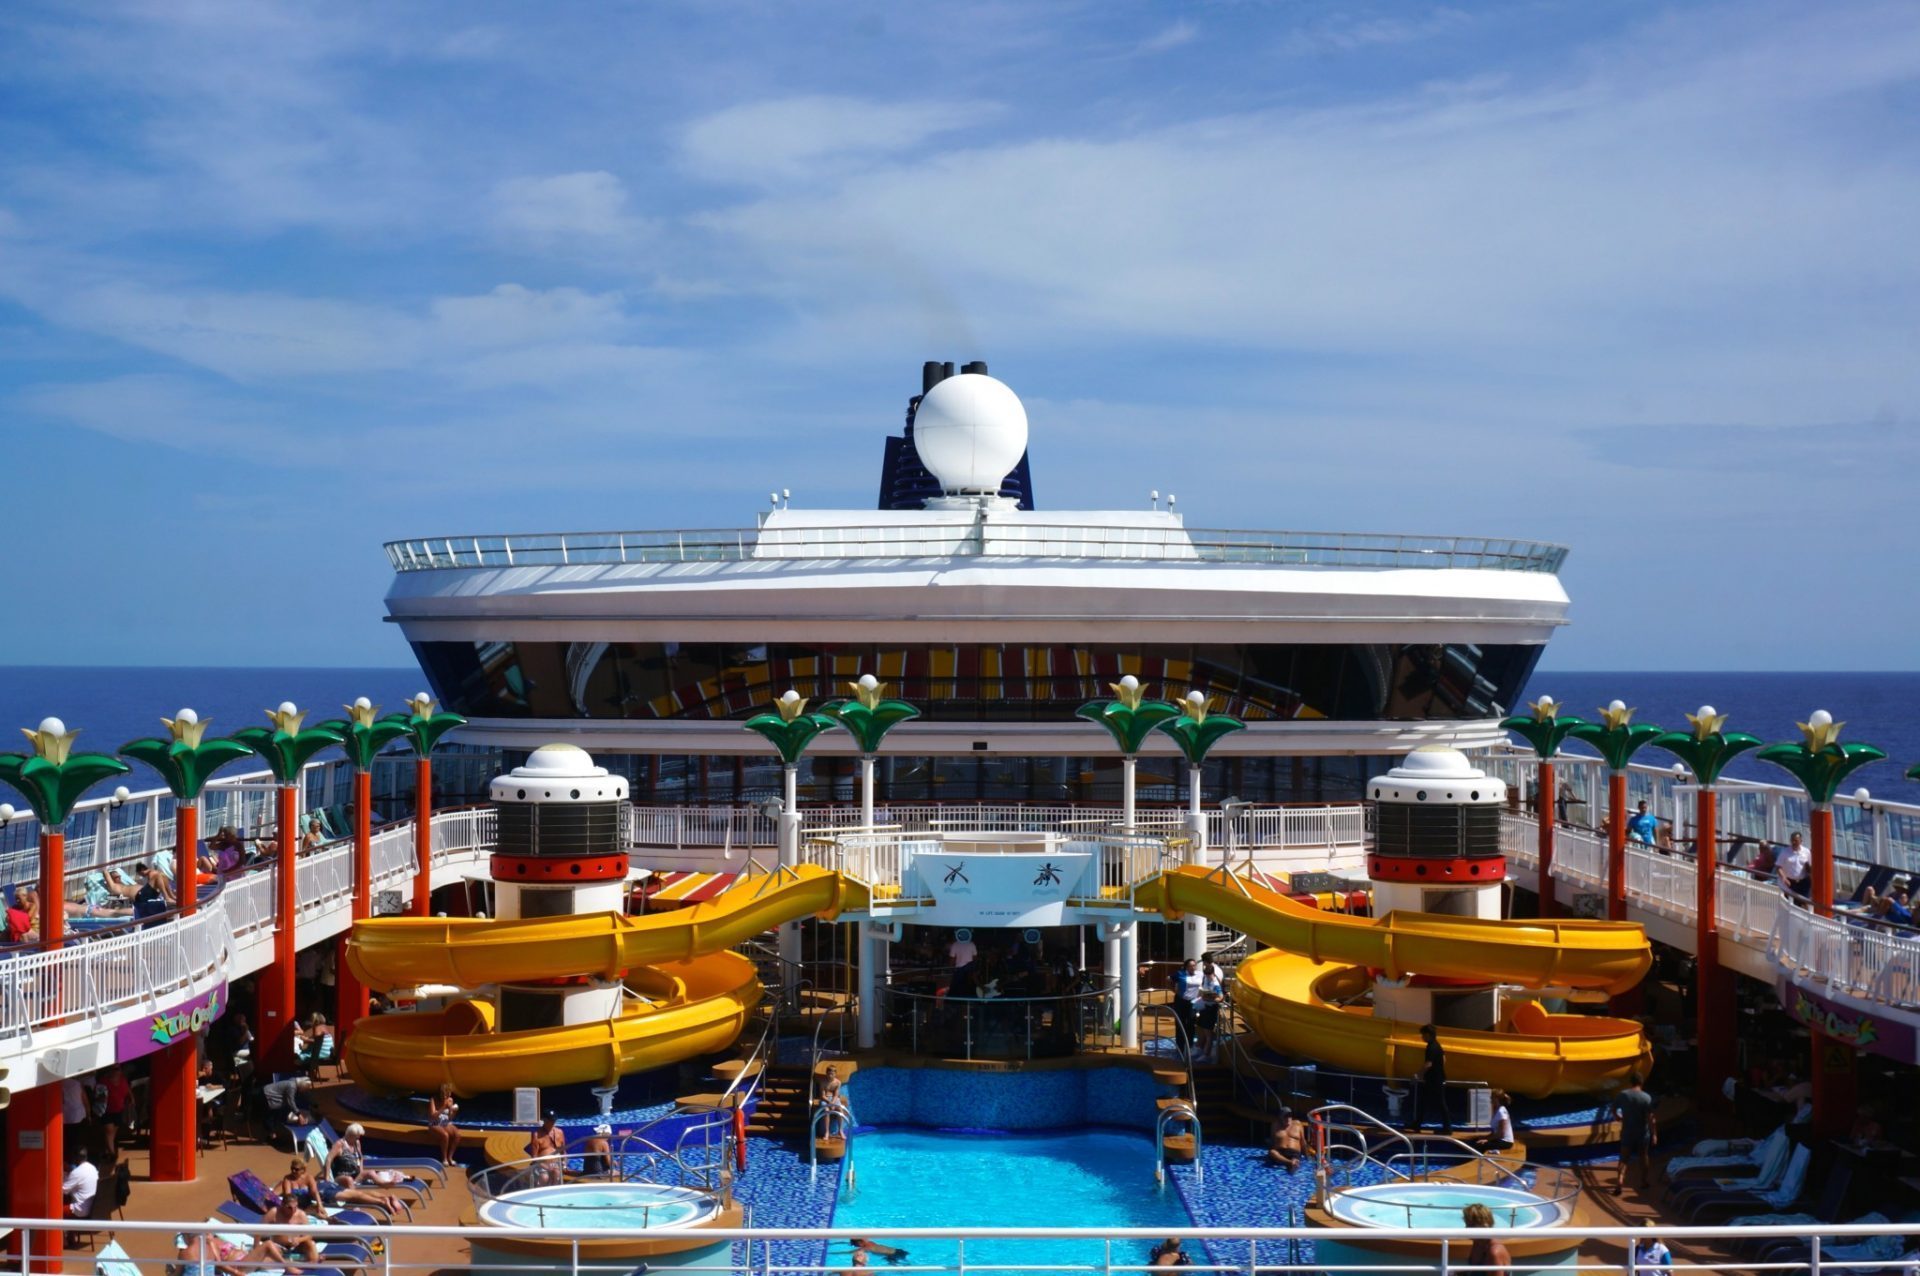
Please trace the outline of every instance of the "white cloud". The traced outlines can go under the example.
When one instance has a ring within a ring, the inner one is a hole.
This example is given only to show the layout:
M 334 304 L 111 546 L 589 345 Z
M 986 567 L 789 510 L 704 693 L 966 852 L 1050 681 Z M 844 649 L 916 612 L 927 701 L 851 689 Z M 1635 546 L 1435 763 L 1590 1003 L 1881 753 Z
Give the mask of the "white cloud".
M 153 444 L 177 450 L 208 453 L 279 465 L 331 467 L 342 459 L 338 449 L 315 446 L 314 440 L 277 417 L 271 403 L 244 401 L 227 392 L 211 392 L 187 378 L 160 374 L 116 376 L 93 382 L 41 384 L 15 396 L 16 408 L 131 443 Z
M 604 171 L 585 171 L 537 177 L 523 176 L 499 182 L 492 193 L 496 226 L 546 249 L 563 248 L 579 251 L 599 251 L 611 245 L 629 245 L 649 232 L 648 222 L 629 210 L 627 189 L 614 174 Z
M 842 176 L 874 161 L 908 151 L 937 136 L 973 126 L 993 116 L 997 108 L 985 103 L 949 102 L 885 102 L 838 96 L 797 96 L 732 106 L 696 121 L 686 130 L 681 147 L 683 159 L 694 173 L 713 180 L 754 185 L 776 185 L 794 181 Z
M 1165 27 L 1140 43 L 1136 48 L 1136 53 L 1149 55 L 1164 52 L 1191 43 L 1198 35 L 1198 27 L 1189 21 L 1179 20 Z

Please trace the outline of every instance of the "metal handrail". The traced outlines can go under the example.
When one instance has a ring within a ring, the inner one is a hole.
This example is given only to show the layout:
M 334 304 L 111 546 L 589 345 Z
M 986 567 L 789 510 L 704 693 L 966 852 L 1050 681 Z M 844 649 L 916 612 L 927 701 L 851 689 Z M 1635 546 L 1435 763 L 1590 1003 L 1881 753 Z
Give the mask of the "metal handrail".
M 1168 1125 L 1182 1120 L 1190 1124 L 1194 1140 L 1194 1166 L 1196 1182 L 1204 1181 L 1202 1125 L 1196 1107 L 1185 1100 L 1176 1100 L 1158 1112 L 1155 1128 L 1155 1184 L 1163 1183 L 1165 1179 L 1165 1140 Z
M 1563 545 L 1514 539 L 1406 534 L 1087 526 L 1083 523 L 1033 523 L 1024 521 L 893 526 L 865 525 L 737 528 L 434 536 L 391 541 L 384 548 L 396 573 L 497 567 L 611 565 L 641 563 L 984 557 L 1013 558 L 1079 558 L 1217 563 L 1253 566 L 1511 570 L 1557 574 L 1568 552 Z

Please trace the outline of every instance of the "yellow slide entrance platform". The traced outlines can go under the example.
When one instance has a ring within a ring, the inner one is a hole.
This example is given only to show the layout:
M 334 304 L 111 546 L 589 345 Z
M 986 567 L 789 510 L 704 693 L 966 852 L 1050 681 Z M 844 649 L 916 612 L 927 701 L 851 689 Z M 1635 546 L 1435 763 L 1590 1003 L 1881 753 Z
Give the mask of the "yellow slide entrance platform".
M 375 989 L 439 983 L 474 989 L 485 985 L 597 976 L 623 980 L 632 994 L 616 1018 L 584 1024 L 511 1032 L 494 1032 L 494 1009 L 486 1002 L 464 1001 L 442 1012 L 393 1014 L 364 1019 L 349 1036 L 343 1053 L 348 1072 L 364 1084 L 389 1090 L 430 1091 L 449 1081 L 462 1096 L 527 1086 L 616 1082 L 620 1076 L 723 1049 L 736 1038 L 763 993 L 753 962 L 726 950 L 780 923 L 814 914 L 826 918 L 868 907 L 867 889 L 854 880 L 812 865 L 779 874 L 744 878 L 718 897 L 676 912 L 638 918 L 606 913 L 520 920 L 384 918 L 356 922 L 348 944 L 348 962 L 358 977 Z
M 1235 1003 L 1259 1037 L 1273 1048 L 1364 1074 L 1413 1077 L 1424 1063 L 1420 1024 L 1374 1017 L 1369 1008 L 1343 1005 L 1366 991 L 1374 972 L 1393 979 L 1416 974 L 1498 983 L 1619 993 L 1636 985 L 1651 967 L 1651 947 L 1638 924 L 1575 920 L 1498 920 L 1398 912 L 1370 920 L 1325 913 L 1245 878 L 1187 865 L 1141 885 L 1137 905 L 1173 919 L 1191 910 L 1239 930 L 1270 948 L 1245 960 L 1236 972 Z M 1531 1000 L 1513 1007 L 1498 1031 L 1439 1028 L 1451 1076 L 1481 1081 L 1529 1097 L 1617 1088 L 1633 1071 L 1647 1072 L 1652 1058 L 1638 1022 L 1597 1016 L 1550 1014 Z

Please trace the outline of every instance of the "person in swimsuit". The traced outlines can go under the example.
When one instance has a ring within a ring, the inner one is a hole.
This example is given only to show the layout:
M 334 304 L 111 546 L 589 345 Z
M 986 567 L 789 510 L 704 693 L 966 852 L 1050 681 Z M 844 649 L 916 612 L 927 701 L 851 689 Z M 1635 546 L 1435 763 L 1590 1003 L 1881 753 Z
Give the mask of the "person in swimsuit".
M 611 1124 L 602 1123 L 595 1126 L 593 1132 L 582 1144 L 582 1174 L 592 1177 L 606 1177 L 612 1174 Z
M 436 1096 L 429 1101 L 429 1124 L 439 1143 L 441 1161 L 450 1164 L 456 1160 L 462 1134 L 453 1121 L 460 1109 L 451 1084 L 443 1081 Z
M 1509 1270 L 1512 1263 L 1510 1251 L 1502 1242 L 1491 1238 L 1475 1238 L 1470 1244 L 1467 1265 L 1480 1270 Z M 1463 1221 L 1468 1229 L 1493 1229 L 1495 1223 L 1491 1209 L 1483 1203 L 1473 1203 L 1463 1208 Z

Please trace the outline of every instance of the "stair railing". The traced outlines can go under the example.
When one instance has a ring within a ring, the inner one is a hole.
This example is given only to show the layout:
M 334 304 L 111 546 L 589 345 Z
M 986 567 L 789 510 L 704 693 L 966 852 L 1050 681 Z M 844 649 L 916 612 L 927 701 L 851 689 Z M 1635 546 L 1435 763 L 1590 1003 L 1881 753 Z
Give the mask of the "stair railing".
M 1185 1122 L 1190 1125 L 1194 1142 L 1194 1164 L 1196 1183 L 1204 1180 L 1202 1157 L 1202 1133 L 1201 1122 L 1195 1107 L 1185 1100 L 1176 1100 L 1159 1111 L 1155 1126 L 1154 1172 L 1156 1185 L 1165 1183 L 1165 1143 L 1168 1127 L 1176 1122 Z

